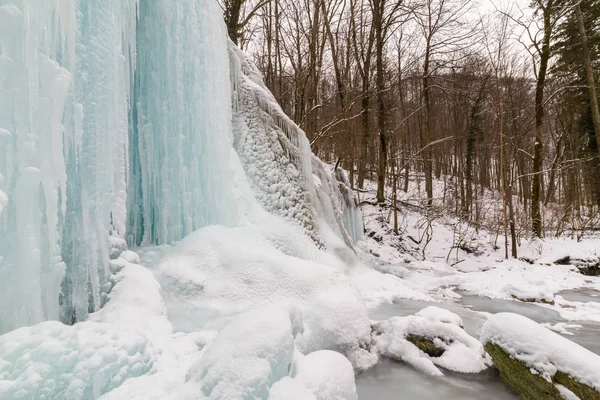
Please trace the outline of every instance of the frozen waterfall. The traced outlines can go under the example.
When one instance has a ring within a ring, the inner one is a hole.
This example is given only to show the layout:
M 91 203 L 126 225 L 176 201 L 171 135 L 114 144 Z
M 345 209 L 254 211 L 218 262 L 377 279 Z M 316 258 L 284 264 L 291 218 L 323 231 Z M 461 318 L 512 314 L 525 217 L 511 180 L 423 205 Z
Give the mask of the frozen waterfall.
M 361 237 L 362 229 L 343 175 L 326 169 L 318 159 L 313 159 L 305 135 L 281 110 L 260 79 L 257 68 L 227 40 L 218 5 L 212 0 L 33 0 L 0 0 L 0 305 L 0 333 L 45 320 L 80 321 L 101 307 L 114 284 L 109 267 L 111 245 L 126 239 L 129 245 L 160 244 L 177 241 L 201 227 L 214 224 L 232 226 L 242 223 L 240 203 L 251 197 L 260 207 L 300 228 L 319 248 L 327 247 L 319 225 L 325 223 L 348 243 Z M 239 178 L 251 192 L 239 192 Z
M 230 179 L 232 172 L 228 162 L 231 151 L 231 111 L 226 31 L 218 16 L 220 12 L 216 2 L 191 0 L 166 1 L 140 0 L 137 48 L 137 66 L 133 96 L 132 131 L 130 142 L 130 174 L 127 241 L 131 244 L 151 243 L 158 244 L 178 240 L 202 226 L 217 224 L 231 225 L 237 220 Z
M 90 0 L 84 2 L 50 0 L 3 2 L 0 8 L 0 198 L 4 199 L 0 220 L 0 303 L 2 307 L 0 333 L 21 326 L 61 317 L 65 322 L 83 318 L 101 305 L 101 293 L 108 282 L 108 237 L 111 231 L 123 234 L 125 227 L 126 175 L 126 153 L 131 79 L 134 66 L 136 1 Z

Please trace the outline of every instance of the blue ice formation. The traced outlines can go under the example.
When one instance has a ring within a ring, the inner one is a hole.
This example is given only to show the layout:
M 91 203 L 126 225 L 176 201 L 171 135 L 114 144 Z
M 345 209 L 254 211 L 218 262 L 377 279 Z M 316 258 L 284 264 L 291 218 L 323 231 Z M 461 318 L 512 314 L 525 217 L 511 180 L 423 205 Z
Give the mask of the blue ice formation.
M 297 226 L 320 247 L 327 247 L 318 227 L 323 221 L 348 243 L 361 239 L 362 224 L 342 172 L 332 172 L 311 154 L 305 135 L 281 110 L 261 80 L 255 67 L 227 39 L 220 9 L 214 0 L 157 1 L 153 0 L 0 0 L 0 334 L 49 319 L 72 323 L 86 319 L 88 314 L 99 309 L 113 284 L 109 267 L 111 238 L 125 238 L 130 246 L 171 243 L 202 227 L 214 224 L 234 226 L 241 222 L 240 199 L 250 194 L 239 192 L 235 179 L 247 179 L 258 205 Z

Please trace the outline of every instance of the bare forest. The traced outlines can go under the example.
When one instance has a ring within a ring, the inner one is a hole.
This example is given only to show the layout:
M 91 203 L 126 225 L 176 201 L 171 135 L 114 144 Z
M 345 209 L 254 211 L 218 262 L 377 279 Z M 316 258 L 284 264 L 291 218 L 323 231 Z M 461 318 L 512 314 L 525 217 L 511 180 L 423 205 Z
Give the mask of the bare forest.
M 600 184 L 599 148 L 600 128 L 596 82 L 600 66 L 600 1 L 536 0 L 503 4 L 449 0 L 223 0 L 221 4 L 231 40 L 254 57 L 267 85 L 288 115 L 305 131 L 317 157 L 348 170 L 350 182 L 359 197 L 367 182 L 377 182 L 377 202 L 394 204 L 396 210 L 414 206 L 431 215 L 452 214 L 477 229 L 482 226 L 506 236 L 506 255 L 515 255 L 519 238 L 570 235 L 580 237 L 599 228 Z M 396 205 L 396 191 L 408 191 L 409 181 L 417 181 L 423 195 Z

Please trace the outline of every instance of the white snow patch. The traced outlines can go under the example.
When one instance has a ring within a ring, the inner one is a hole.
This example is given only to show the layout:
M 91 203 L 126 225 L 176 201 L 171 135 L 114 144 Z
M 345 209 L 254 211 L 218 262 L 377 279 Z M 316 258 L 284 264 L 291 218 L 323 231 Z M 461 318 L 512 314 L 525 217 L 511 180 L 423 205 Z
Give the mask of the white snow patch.
M 314 394 L 317 400 L 353 400 L 357 399 L 353 368 L 349 361 L 341 354 L 333 351 L 326 350 L 322 350 L 311 353 L 306 356 L 300 358 L 296 364 L 296 373 L 294 379 L 301 383 Z
M 565 322 L 554 323 L 556 324 L 546 323 L 542 323 L 541 325 L 555 332 L 565 335 L 573 335 L 575 334 L 567 330 L 573 328 L 579 328 L 583 327 L 581 325 L 564 323 Z

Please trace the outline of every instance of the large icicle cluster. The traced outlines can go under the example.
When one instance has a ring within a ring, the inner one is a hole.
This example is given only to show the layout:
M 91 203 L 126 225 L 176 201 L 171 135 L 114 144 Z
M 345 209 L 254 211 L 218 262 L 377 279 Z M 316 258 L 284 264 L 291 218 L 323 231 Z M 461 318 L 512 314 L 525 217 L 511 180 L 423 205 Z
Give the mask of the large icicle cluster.
M 318 233 L 311 201 L 317 198 L 312 181 L 311 153 L 308 141 L 300 128 L 284 114 L 271 93 L 267 89 L 257 68 L 236 45 L 229 41 L 229 46 L 232 92 L 234 147 L 237 151 L 256 198 L 264 209 L 285 218 L 301 227 L 320 247 L 324 247 L 325 243 Z
M 130 244 L 152 243 L 157 244 L 175 241 L 203 226 L 214 224 L 230 224 L 236 220 L 235 203 L 231 191 L 231 169 L 228 162 L 231 149 L 231 113 L 226 31 L 224 24 L 214 17 L 220 12 L 215 1 L 180 0 L 171 2 L 157 2 L 153 0 L 141 0 L 138 25 L 137 66 L 135 81 L 130 154 L 131 166 L 129 191 L 128 240 Z
M 111 231 L 123 234 L 125 227 L 126 153 L 130 85 L 134 62 L 136 0 L 88 0 L 84 2 L 49 0 L 38 0 L 0 5 L 0 206 L 0 302 L 1 306 L 0 333 L 25 325 L 59 317 L 68 322 L 85 317 L 100 306 L 102 292 L 108 281 L 108 238 Z M 62 282 L 61 309 L 58 300 Z

